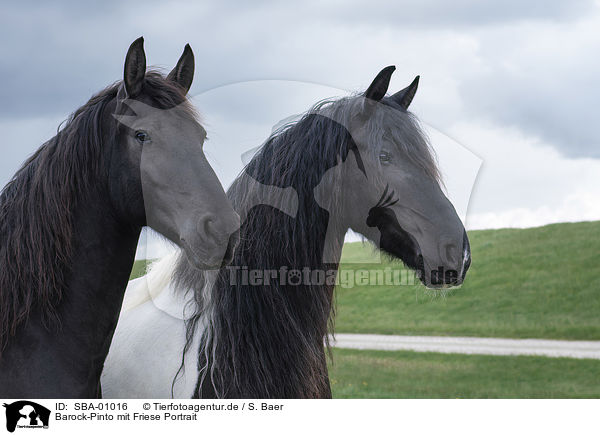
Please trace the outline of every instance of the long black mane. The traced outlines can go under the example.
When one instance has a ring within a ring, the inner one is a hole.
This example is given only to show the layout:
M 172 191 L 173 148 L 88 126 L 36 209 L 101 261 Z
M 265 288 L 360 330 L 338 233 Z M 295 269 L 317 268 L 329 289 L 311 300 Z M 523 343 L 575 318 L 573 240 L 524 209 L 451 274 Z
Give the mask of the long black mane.
M 72 252 L 73 214 L 74 208 L 107 178 L 106 151 L 117 138 L 117 120 L 107 120 L 107 110 L 115 110 L 114 102 L 123 82 L 117 82 L 92 97 L 88 102 L 73 113 L 56 136 L 44 144 L 26 161 L 0 193 L 0 353 L 6 345 L 9 336 L 14 335 L 19 325 L 25 322 L 34 306 L 40 308 L 43 320 L 47 327 L 59 324 L 56 308 L 62 297 L 62 291 L 68 278 Z M 181 103 L 186 98 L 178 86 L 167 80 L 158 72 L 151 71 L 146 74 L 144 85 L 145 94 L 160 108 L 169 108 Z

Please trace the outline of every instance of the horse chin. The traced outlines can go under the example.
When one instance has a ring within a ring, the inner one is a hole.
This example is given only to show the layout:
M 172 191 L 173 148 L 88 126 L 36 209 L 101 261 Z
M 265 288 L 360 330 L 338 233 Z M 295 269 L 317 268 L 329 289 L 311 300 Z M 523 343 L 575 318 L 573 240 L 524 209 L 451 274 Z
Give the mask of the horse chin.
M 196 269 L 201 270 L 213 270 L 228 266 L 232 262 L 236 247 L 239 241 L 239 233 L 235 233 L 230 236 L 227 244 L 223 250 L 223 252 L 210 256 L 208 253 L 193 249 L 185 240 L 180 240 L 180 245 L 183 250 L 190 265 Z
M 181 247 L 184 252 L 189 264 L 194 268 L 198 270 L 203 270 L 218 269 L 221 265 L 221 261 L 216 260 L 217 257 L 210 257 L 203 253 L 199 253 L 195 250 L 185 241 L 181 239 Z
M 399 259 L 410 269 L 417 272 L 417 275 L 423 284 L 426 285 L 425 265 L 422 253 L 418 243 L 413 236 L 398 225 L 393 223 L 389 223 L 386 225 L 378 225 L 381 234 L 378 246 L 378 248 L 393 259 Z

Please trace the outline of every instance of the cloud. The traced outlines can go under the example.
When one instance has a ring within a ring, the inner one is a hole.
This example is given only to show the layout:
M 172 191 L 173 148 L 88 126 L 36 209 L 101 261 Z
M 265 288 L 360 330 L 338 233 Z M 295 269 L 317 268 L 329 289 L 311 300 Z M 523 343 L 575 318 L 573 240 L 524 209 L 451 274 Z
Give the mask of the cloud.
M 6 41 L 0 49 L 0 102 L 0 118 L 11 119 L 36 116 L 66 115 L 84 103 L 90 96 L 113 82 L 122 78 L 123 64 L 127 48 L 131 42 L 157 24 L 145 22 L 139 12 L 147 8 L 152 9 L 156 2 L 152 1 L 145 3 L 112 1 L 91 4 L 83 2 L 30 3 L 25 2 L 3 5 L 0 21 L 0 39 Z M 147 51 L 149 64 L 169 61 L 174 65 L 185 44 L 184 38 L 170 37 L 173 47 L 168 42 L 154 45 Z M 162 56 L 161 48 L 171 56 Z
M 582 192 L 567 195 L 563 198 L 557 198 L 555 203 L 534 208 L 513 208 L 496 212 L 475 213 L 469 216 L 468 229 L 511 228 L 523 228 L 539 226 L 552 223 L 600 220 L 600 205 L 596 196 L 589 193 Z
M 526 133 L 537 136 L 569 157 L 600 157 L 600 141 L 597 131 L 597 103 L 600 99 L 600 89 L 597 85 L 600 61 L 594 54 L 600 52 L 600 34 L 597 30 L 600 23 L 600 16 L 597 12 L 576 23 L 538 23 L 487 30 L 481 34 L 476 54 L 481 66 L 459 84 L 459 92 L 464 101 L 465 112 L 471 117 L 485 118 L 506 126 L 516 126 Z
M 470 200 L 467 224 L 470 229 L 537 226 L 559 221 L 600 220 L 600 207 L 597 200 L 600 196 L 600 160 L 590 158 L 566 159 L 554 148 L 534 137 L 526 135 L 515 128 L 504 128 L 482 123 L 465 122 L 456 125 L 449 131 L 450 136 L 480 156 L 484 160 Z
M 542 0 L 536 0 L 524 2 L 519 0 L 510 0 L 499 2 L 495 2 L 472 0 L 455 0 L 451 2 L 447 2 L 436 0 L 425 0 L 410 2 L 390 2 L 383 0 L 369 1 L 367 7 L 363 1 L 337 1 L 329 4 L 328 12 L 333 16 L 338 16 L 340 20 L 364 22 L 368 20 L 376 23 L 414 28 L 426 28 L 455 27 L 459 26 L 472 27 L 488 26 L 505 22 L 515 22 L 533 20 L 558 20 L 562 21 L 574 19 L 589 11 L 594 5 L 593 1 L 580 1 L 566 2 L 559 0 L 546 1 Z

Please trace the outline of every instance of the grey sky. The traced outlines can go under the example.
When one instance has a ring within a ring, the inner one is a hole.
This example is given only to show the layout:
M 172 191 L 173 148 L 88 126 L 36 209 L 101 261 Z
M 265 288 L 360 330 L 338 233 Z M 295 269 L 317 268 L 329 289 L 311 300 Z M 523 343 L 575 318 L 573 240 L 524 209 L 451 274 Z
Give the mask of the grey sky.
M 495 122 L 512 125 L 544 138 L 567 155 L 600 157 L 600 149 L 593 124 L 594 102 L 600 98 L 600 89 L 594 82 L 600 71 L 600 61 L 592 60 L 599 47 L 599 38 L 591 35 L 587 41 L 577 37 L 579 21 L 598 10 L 590 1 L 514 1 L 499 2 L 426 0 L 417 2 L 328 2 L 307 2 L 303 8 L 272 2 L 258 2 L 221 5 L 190 2 L 97 2 L 91 6 L 83 2 L 42 3 L 21 2 L 4 5 L 0 22 L 0 38 L 4 42 L 0 50 L 0 119 L 64 116 L 86 100 L 92 93 L 120 77 L 123 55 L 129 43 L 139 35 L 146 37 L 149 62 L 171 66 L 186 42 L 191 42 L 198 59 L 198 73 L 192 92 L 199 92 L 229 83 L 258 79 L 279 79 L 296 80 L 352 89 L 364 84 L 366 77 L 386 64 L 395 63 L 407 75 L 421 73 L 426 83 L 432 79 L 429 68 L 434 68 L 461 97 L 442 117 L 452 117 L 457 105 L 464 106 L 466 113 L 489 117 Z M 442 59 L 431 44 L 433 37 L 443 46 L 449 35 L 462 38 L 459 44 L 476 44 L 469 53 L 460 45 L 448 46 Z M 383 40 L 387 35 L 398 34 L 393 56 L 387 55 Z

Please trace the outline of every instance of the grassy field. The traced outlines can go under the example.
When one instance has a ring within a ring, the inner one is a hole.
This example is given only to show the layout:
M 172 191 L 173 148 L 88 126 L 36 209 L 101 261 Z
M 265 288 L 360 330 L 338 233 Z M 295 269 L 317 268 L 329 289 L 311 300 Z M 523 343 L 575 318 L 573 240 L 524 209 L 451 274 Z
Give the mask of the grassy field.
M 451 335 L 546 338 L 584 340 L 600 340 L 600 222 L 569 223 L 522 230 L 514 229 L 475 231 L 469 233 L 472 249 L 473 264 L 463 287 L 446 293 L 428 291 L 421 284 L 397 286 L 358 285 L 351 288 L 338 287 L 336 291 L 336 332 L 345 332 L 420 335 Z M 520 356 L 496 356 L 334 349 L 330 375 L 334 396 L 340 398 L 550 398 L 600 397 L 600 361 Z M 364 263 L 373 257 L 373 248 L 359 243 L 345 244 L 341 269 L 384 270 L 388 266 L 399 267 L 397 263 Z M 137 262 L 131 276 L 139 276 L 145 270 L 146 262 Z
M 357 285 L 351 288 L 338 287 L 336 291 L 336 332 L 347 332 L 419 335 L 453 335 L 528 338 L 600 340 L 600 221 L 549 225 L 540 228 L 473 231 L 469 232 L 473 262 L 464 284 L 460 289 L 444 292 L 426 290 L 422 285 L 390 286 Z M 364 262 L 373 257 L 373 248 L 361 243 L 351 243 L 344 246 L 341 269 L 384 270 L 387 266 L 402 267 L 397 263 L 368 264 Z M 132 277 L 140 276 L 145 270 L 145 261 L 137 261 L 134 266 Z
M 339 398 L 596 398 L 600 397 L 600 361 L 522 356 L 499 356 L 377 351 L 362 351 L 343 349 L 334 349 L 334 362 L 330 367 L 330 379 L 334 397 Z
M 420 335 L 453 335 L 600 340 L 600 221 L 551 225 L 539 228 L 475 231 L 469 232 L 473 263 L 462 288 L 444 294 L 427 290 L 419 284 L 412 286 L 359 286 L 337 289 L 337 307 L 336 332 L 347 332 Z M 354 242 L 344 246 L 343 261 L 351 262 L 341 268 L 381 269 L 391 264 L 355 265 L 373 255 L 373 248 Z

